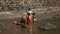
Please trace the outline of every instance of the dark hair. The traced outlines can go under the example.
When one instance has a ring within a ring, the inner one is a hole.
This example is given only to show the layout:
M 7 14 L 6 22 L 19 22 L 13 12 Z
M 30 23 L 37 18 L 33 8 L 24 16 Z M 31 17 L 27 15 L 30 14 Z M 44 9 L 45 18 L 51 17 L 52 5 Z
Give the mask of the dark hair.
M 35 15 L 35 13 L 32 14 Z
M 30 13 L 28 13 L 26 14 L 30 16 Z

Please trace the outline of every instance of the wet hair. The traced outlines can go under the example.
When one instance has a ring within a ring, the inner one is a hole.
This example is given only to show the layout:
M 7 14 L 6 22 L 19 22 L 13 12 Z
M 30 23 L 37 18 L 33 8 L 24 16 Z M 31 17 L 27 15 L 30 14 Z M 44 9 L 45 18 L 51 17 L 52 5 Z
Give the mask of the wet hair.
M 30 16 L 30 13 L 28 13 L 26 14 Z
M 32 14 L 35 15 L 35 13 Z

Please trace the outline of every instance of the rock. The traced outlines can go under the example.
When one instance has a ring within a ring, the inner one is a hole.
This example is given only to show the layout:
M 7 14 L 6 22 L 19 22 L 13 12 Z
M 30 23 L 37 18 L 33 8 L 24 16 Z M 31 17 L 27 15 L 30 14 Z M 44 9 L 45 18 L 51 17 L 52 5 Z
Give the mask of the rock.
M 56 29 L 56 26 L 51 24 L 52 23 L 41 23 L 40 26 L 41 29 L 47 30 L 52 29 Z

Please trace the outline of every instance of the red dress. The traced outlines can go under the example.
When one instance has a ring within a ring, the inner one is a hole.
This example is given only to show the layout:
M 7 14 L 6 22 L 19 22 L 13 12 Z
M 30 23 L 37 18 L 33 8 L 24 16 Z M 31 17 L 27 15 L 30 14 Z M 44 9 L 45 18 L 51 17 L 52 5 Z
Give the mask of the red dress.
M 27 25 L 30 25 L 31 21 L 31 19 L 28 19 L 27 21 Z

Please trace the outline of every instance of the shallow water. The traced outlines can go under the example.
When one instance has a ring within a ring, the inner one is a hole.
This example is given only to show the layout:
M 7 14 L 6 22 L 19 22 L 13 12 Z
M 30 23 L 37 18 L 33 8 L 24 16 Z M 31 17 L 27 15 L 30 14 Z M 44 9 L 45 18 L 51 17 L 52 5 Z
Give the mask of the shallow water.
M 38 27 L 39 23 L 37 23 L 37 22 L 33 24 L 34 23 L 30 24 L 32 25 L 27 28 L 22 28 L 19 26 L 17 26 L 12 23 L 14 21 L 3 21 L 5 22 L 1 21 L 0 22 L 0 30 L 1 30 L 0 34 L 60 34 L 60 26 L 59 28 L 60 24 L 60 20 L 41 20 L 40 23 L 45 22 L 43 23 L 48 22 L 49 22 L 55 25 L 56 25 L 57 29 L 55 30 L 45 30 L 47 31 L 39 29 Z

